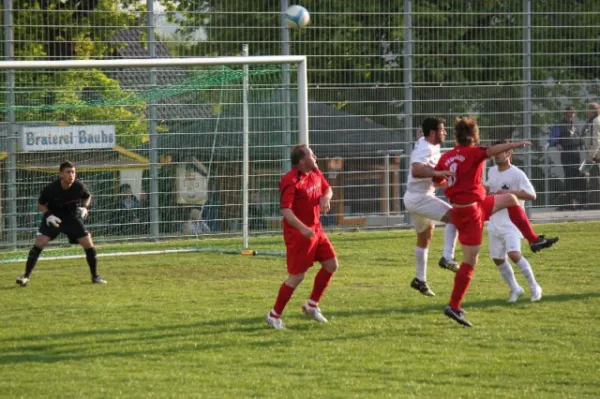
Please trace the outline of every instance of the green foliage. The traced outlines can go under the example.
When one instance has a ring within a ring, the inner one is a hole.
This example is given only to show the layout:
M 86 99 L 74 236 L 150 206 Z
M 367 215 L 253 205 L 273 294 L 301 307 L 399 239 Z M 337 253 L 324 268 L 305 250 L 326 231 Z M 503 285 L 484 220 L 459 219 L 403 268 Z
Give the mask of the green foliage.
M 110 40 L 118 30 L 139 23 L 139 11 L 143 10 L 142 3 L 129 0 L 114 1 L 102 0 L 84 2 L 53 0 L 13 0 L 14 37 L 15 41 L 14 53 L 16 59 L 26 60 L 95 59 L 111 56 L 120 44 Z M 28 71 L 17 71 L 15 81 L 17 110 L 30 108 L 34 110 L 16 113 L 17 122 L 24 123 L 54 122 L 81 123 L 115 123 L 118 144 L 128 147 L 140 145 L 144 141 L 148 131 L 145 113 L 146 108 L 143 104 L 127 107 L 79 107 L 87 102 L 86 95 L 92 93 L 110 103 L 127 96 L 117 81 L 101 71 L 83 71 L 71 70 L 64 72 Z M 45 105 L 49 107 L 39 109 Z
M 593 333 L 600 303 L 597 235 L 599 223 L 544 224 L 543 231 L 557 233 L 562 237 L 556 248 L 534 255 L 527 255 L 545 292 L 541 302 L 531 304 L 526 296 L 514 305 L 507 304 L 508 289 L 489 258 L 485 245 L 464 305 L 475 328 L 464 329 L 441 314 L 451 292 L 453 274 L 431 265 L 428 279 L 437 297 L 425 297 L 408 287 L 414 273 L 413 258 L 414 232 L 331 234 L 342 263 L 320 305 L 331 323 L 323 326 L 305 318 L 298 309 L 311 290 L 314 267 L 296 292 L 283 316 L 288 328 L 282 332 L 269 329 L 264 320 L 285 275 L 284 258 L 201 254 L 99 257 L 99 270 L 109 285 L 91 286 L 84 259 L 39 262 L 28 288 L 14 287 L 14 278 L 22 272 L 23 264 L 4 264 L 0 271 L 4 321 L 0 336 L 0 394 L 3 398 L 20 397 L 213 397 L 359 398 L 406 397 L 516 398 L 597 397 L 600 387 L 594 364 L 598 364 L 597 335 Z M 100 246 L 97 253 L 169 247 L 157 242 L 114 247 Z M 283 249 L 283 241 L 280 237 L 251 239 L 252 248 Z M 239 245 L 239 239 L 194 241 L 201 248 Z M 433 240 L 432 255 L 441 251 L 441 240 Z M 527 286 L 518 269 L 517 280 Z M 70 247 L 71 252 L 81 254 L 80 248 Z

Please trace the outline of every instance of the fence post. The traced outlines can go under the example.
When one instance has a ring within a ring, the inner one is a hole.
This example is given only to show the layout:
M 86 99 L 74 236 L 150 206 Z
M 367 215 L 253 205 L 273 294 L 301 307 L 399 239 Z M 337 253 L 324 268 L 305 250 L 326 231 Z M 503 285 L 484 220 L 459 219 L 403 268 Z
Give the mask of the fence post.
M 413 58 L 412 39 L 412 0 L 404 0 L 404 47 L 403 55 L 404 77 L 404 97 L 405 131 L 404 137 L 405 147 L 405 152 L 409 158 L 412 150 L 412 145 L 411 145 L 413 129 L 413 89 L 412 62 Z M 405 212 L 405 221 L 407 224 L 410 222 L 408 212 Z
M 149 140 L 150 179 L 150 235 L 153 240 L 157 240 L 159 236 L 159 196 L 158 173 L 158 162 L 157 145 L 158 138 L 156 126 L 156 109 L 153 103 L 148 103 L 149 121 L 149 130 L 150 135 Z M 154 0 L 147 0 L 147 29 L 148 51 L 149 58 L 155 58 L 154 21 Z M 150 70 L 150 87 L 155 89 L 156 83 L 156 70 L 153 66 Z
M 523 110 L 524 140 L 531 141 L 532 109 L 531 62 L 532 57 L 531 46 L 531 0 L 523 0 L 523 12 L 524 16 L 523 33 L 523 79 L 524 83 L 523 90 Z M 532 147 L 526 148 L 525 163 L 525 172 L 527 176 L 531 177 L 532 167 Z M 526 204 L 526 211 L 528 216 L 531 217 L 531 206 Z
M 8 242 L 11 249 L 17 249 L 17 231 L 18 229 L 16 216 L 17 212 L 17 188 L 16 164 L 17 150 L 16 122 L 14 106 L 15 104 L 15 71 L 11 69 L 6 71 L 6 97 L 7 113 L 6 117 L 7 127 L 6 131 L 8 148 L 7 167 L 7 205 L 6 210 L 8 217 Z M 14 55 L 13 21 L 12 10 L 12 0 L 4 0 L 4 40 L 5 60 L 9 61 L 14 59 Z

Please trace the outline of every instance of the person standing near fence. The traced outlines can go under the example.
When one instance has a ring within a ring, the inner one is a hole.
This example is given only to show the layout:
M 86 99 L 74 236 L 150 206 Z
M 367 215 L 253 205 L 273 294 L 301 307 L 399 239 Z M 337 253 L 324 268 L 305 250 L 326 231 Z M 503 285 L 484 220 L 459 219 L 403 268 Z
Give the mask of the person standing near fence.
M 96 253 L 91 236 L 84 226 L 83 219 L 87 217 L 91 201 L 91 194 L 82 182 L 76 179 L 76 171 L 75 166 L 72 162 L 66 161 L 59 166 L 60 178 L 47 185 L 42 191 L 38 201 L 39 210 L 44 214 L 35 242 L 28 255 L 25 272 L 22 276 L 17 278 L 16 283 L 23 287 L 27 286 L 32 272 L 42 251 L 48 243 L 54 239 L 61 233 L 65 234 L 71 243 L 77 243 L 83 247 L 88 265 L 90 270 L 92 283 L 101 284 L 106 284 L 105 280 L 97 274 L 97 262 Z
M 322 267 L 316 274 L 312 291 L 309 298 L 302 307 L 302 311 L 321 324 L 327 322 L 319 307 L 319 302 L 338 267 L 338 261 L 333 247 L 322 227 L 320 220 L 320 215 L 329 211 L 333 192 L 325 178 L 318 168 L 315 155 L 307 145 L 299 145 L 294 147 L 291 153 L 292 169 L 282 177 L 279 186 L 281 211 L 283 218 L 283 234 L 286 247 L 286 257 L 288 277 L 280 287 L 273 309 L 266 316 L 266 322 L 276 329 L 284 329 L 281 316 L 286 305 L 291 298 L 295 290 L 304 278 L 305 274 L 315 261 L 320 262 Z
M 581 174 L 579 168 L 581 162 L 580 152 L 583 148 L 583 141 L 577 132 L 575 121 L 575 108 L 571 107 L 567 107 L 565 111 L 565 116 L 563 120 L 557 124 L 558 135 L 557 139 L 556 146 L 560 154 L 561 163 L 564 171 L 565 207 L 559 207 L 559 210 L 566 210 L 570 208 L 576 210 L 584 201 L 580 200 L 585 194 L 585 181 L 581 178 Z
M 589 173 L 588 209 L 600 209 L 600 123 L 599 113 L 600 109 L 600 105 L 596 103 L 592 103 L 588 105 L 588 119 L 584 127 L 582 134 L 585 144 L 585 163 L 583 172 Z

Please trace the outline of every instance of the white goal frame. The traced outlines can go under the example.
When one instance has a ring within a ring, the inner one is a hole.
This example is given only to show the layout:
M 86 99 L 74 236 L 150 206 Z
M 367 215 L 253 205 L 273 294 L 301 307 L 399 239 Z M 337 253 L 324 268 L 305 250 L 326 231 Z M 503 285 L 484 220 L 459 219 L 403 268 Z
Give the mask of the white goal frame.
M 72 69 L 95 68 L 147 68 L 151 77 L 151 81 L 155 81 L 155 67 L 243 65 L 245 73 L 244 84 L 243 129 L 243 181 L 242 185 L 243 195 L 243 239 L 242 250 L 248 250 L 249 222 L 249 150 L 248 146 L 249 120 L 247 101 L 248 80 L 247 67 L 251 65 L 268 64 L 297 65 L 298 115 L 298 144 L 309 144 L 308 107 L 307 56 L 239 56 L 232 57 L 159 58 L 92 60 L 36 61 L 0 61 L 0 71 L 7 74 L 7 105 L 10 109 L 14 104 L 14 70 Z M 7 205 L 8 211 L 8 235 L 10 246 L 16 249 L 17 244 L 16 197 L 15 185 L 8 181 Z M 153 239 L 158 239 L 158 187 L 151 187 L 150 198 L 150 233 Z M 16 180 L 16 136 L 12 135 L 8 137 L 9 141 L 8 161 L 9 181 L 11 176 Z M 153 156 L 151 151 L 156 150 L 155 146 L 157 135 L 155 130 L 150 131 L 150 174 L 156 176 L 157 161 L 156 152 Z M 15 124 L 14 112 L 8 111 L 6 123 L 10 126 Z M 152 109 L 150 109 L 150 122 L 154 119 Z M 15 129 L 10 128 L 12 133 Z

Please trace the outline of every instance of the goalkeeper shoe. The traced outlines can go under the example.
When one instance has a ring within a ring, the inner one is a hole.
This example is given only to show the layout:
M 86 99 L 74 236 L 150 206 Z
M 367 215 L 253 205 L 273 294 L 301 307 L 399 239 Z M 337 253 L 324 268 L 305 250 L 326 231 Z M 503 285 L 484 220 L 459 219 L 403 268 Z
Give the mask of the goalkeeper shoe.
M 472 327 L 472 325 L 465 317 L 465 312 L 461 309 L 457 309 L 459 310 L 454 309 L 449 306 L 447 306 L 444 311 L 444 314 L 448 317 L 454 320 L 458 323 L 466 327 Z
M 282 317 L 277 317 L 273 315 L 272 315 L 271 312 L 267 313 L 266 319 L 267 323 L 273 327 L 275 329 L 285 329 L 283 322 L 281 318 Z
M 451 271 L 456 273 L 458 269 L 458 265 L 455 259 L 446 259 L 446 258 L 442 256 L 439 261 L 438 264 L 440 267 Z
M 327 323 L 328 321 L 323 315 L 319 307 L 317 306 L 313 306 L 307 302 L 302 306 L 302 311 L 306 314 L 310 316 L 315 320 L 320 323 Z
M 107 281 L 102 278 L 103 277 L 98 276 L 94 276 L 93 278 L 92 276 L 92 283 L 97 284 L 107 284 Z
M 426 296 L 435 296 L 435 293 L 430 289 L 425 281 L 420 280 L 415 277 L 411 282 L 410 284 L 411 288 L 412 288 L 418 291 L 422 294 Z
M 26 287 L 28 284 L 30 280 L 31 279 L 27 277 L 23 275 L 23 276 L 18 277 L 16 280 L 16 284 L 20 285 L 22 287 Z

